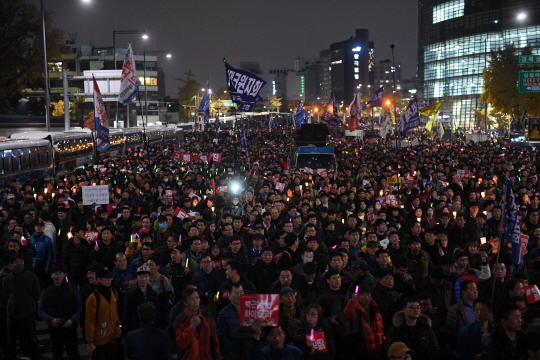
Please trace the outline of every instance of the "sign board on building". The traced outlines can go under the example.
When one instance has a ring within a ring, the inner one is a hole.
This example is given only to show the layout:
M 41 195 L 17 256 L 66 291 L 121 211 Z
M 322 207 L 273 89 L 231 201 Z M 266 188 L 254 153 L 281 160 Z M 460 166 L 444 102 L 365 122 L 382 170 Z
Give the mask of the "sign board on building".
M 518 93 L 540 93 L 540 69 L 535 71 L 520 71 L 518 81 Z
M 540 64 L 540 56 L 536 55 L 521 55 L 523 56 L 518 56 L 518 64 Z

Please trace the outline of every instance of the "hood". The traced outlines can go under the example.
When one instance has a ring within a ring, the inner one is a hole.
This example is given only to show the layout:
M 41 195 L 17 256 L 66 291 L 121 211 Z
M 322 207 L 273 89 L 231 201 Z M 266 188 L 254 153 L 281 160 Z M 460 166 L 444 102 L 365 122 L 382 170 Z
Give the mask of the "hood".
M 393 326 L 397 328 L 405 324 L 405 316 L 403 311 L 398 311 L 393 317 Z M 422 315 L 420 315 L 418 321 L 429 326 L 430 328 L 432 325 L 432 323 L 428 316 Z

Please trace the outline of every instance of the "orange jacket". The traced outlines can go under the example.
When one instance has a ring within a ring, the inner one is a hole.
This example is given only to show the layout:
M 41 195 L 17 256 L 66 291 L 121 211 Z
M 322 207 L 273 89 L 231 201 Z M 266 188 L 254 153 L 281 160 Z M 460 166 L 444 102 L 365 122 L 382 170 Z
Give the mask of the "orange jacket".
M 97 302 L 94 293 L 89 296 L 86 302 L 85 327 L 85 335 L 87 343 L 92 343 L 97 346 L 107 344 L 119 338 L 121 334 L 121 324 L 117 310 L 117 298 L 114 291 L 110 289 L 111 293 L 111 303 L 108 302 L 102 294 L 99 293 L 100 301 L 96 324 L 96 314 Z
M 219 341 L 217 335 L 216 326 L 214 320 L 206 313 L 204 313 L 199 310 L 198 314 L 191 313 L 187 308 L 184 310 L 187 317 L 180 325 L 176 333 L 176 339 L 178 347 L 184 351 L 184 355 L 181 360 L 212 360 L 221 359 Z M 200 331 L 191 328 L 191 320 L 195 315 L 199 315 L 201 317 L 202 321 L 200 325 Z
M 360 314 L 360 320 L 365 341 L 366 351 L 367 355 L 371 358 L 378 358 L 383 354 L 385 337 L 383 331 L 383 326 L 382 317 L 378 310 L 378 305 L 370 298 L 370 307 L 375 317 L 371 322 L 370 317 L 358 300 L 354 304 L 352 300 L 348 301 L 343 314 L 349 319 L 356 319 L 356 310 L 358 310 Z

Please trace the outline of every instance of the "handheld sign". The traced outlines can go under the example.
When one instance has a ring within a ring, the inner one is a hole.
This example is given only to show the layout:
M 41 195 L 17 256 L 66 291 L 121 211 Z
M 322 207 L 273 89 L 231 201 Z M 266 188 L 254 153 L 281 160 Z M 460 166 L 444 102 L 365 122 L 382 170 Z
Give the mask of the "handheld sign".
M 95 186 L 82 186 L 83 205 L 104 204 L 109 204 L 109 193 L 107 185 L 97 185 Z

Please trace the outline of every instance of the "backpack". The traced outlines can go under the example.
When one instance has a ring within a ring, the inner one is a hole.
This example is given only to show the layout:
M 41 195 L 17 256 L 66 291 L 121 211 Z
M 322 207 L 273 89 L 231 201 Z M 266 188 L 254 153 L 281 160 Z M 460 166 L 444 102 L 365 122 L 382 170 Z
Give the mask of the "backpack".
M 100 302 L 100 295 L 98 291 L 99 290 L 94 290 L 93 293 L 96 299 L 96 309 L 95 322 L 98 323 L 98 318 Z M 113 292 L 114 295 L 117 300 L 118 296 L 116 289 L 112 288 L 110 288 Z M 111 299 L 112 301 L 112 296 Z
M 280 257 L 284 254 L 282 253 L 287 253 L 291 259 L 292 261 L 292 257 L 288 251 L 284 250 L 284 251 L 276 255 L 275 260 L 276 265 L 279 265 L 279 261 Z

